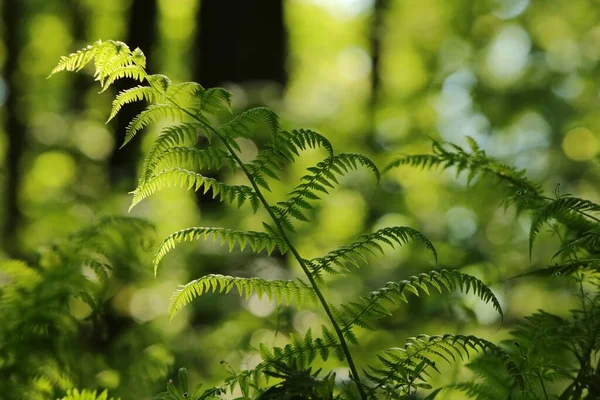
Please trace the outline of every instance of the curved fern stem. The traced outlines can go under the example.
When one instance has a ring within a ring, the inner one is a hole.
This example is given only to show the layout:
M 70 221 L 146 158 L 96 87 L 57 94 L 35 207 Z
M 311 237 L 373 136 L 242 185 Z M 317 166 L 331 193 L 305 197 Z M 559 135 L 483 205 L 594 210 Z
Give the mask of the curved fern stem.
M 222 137 L 221 133 L 214 129 L 211 125 L 179 105 L 172 100 L 168 99 L 173 105 L 189 116 L 203 125 L 219 138 L 224 145 L 243 171 L 254 190 L 279 231 L 283 239 L 299 264 L 309 281 L 311 286 L 329 319 L 338 337 L 352 375 L 362 400 L 368 400 L 366 393 L 363 387 L 355 364 L 346 341 L 342 330 L 336 320 L 331 309 L 306 263 L 288 237 L 280 221 L 274 213 L 271 207 L 263 195 L 258 185 L 250 172 L 234 150 L 229 142 Z

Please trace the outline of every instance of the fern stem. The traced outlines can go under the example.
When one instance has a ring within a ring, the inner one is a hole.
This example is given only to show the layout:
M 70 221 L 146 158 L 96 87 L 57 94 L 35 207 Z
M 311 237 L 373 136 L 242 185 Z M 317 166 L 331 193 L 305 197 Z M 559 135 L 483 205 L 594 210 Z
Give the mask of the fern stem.
M 332 325 L 338 337 L 342 349 L 362 400 L 368 400 L 367 396 L 359 377 L 358 371 L 354 362 L 342 330 L 335 319 L 330 307 L 326 300 L 315 279 L 311 273 L 304 260 L 286 234 L 284 229 L 276 215 L 272 211 L 271 207 L 245 165 L 231 146 L 221 135 L 216 129 L 206 122 L 177 104 L 173 100 L 169 99 L 170 102 L 185 113 L 203 125 L 219 138 L 236 161 L 246 176 L 261 202 L 275 224 L 285 242 L 308 279 Z

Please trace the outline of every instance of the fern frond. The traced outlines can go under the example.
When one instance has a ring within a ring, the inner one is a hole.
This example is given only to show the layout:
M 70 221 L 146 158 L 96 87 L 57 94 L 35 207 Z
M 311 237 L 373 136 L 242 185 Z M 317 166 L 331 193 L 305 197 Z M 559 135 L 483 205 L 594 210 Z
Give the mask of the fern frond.
M 248 202 L 256 213 L 260 205 L 260 200 L 255 191 L 250 187 L 243 185 L 231 185 L 219 182 L 215 179 L 206 177 L 198 173 L 180 168 L 168 168 L 151 177 L 146 183 L 136 188 L 130 209 L 146 198 L 160 190 L 169 187 L 178 187 L 187 189 L 197 191 L 203 188 L 203 194 L 211 190 L 214 198 L 218 197 L 220 201 L 227 201 L 241 207 L 244 203 Z
M 329 157 L 333 157 L 333 148 L 331 144 L 325 137 L 318 133 L 313 131 L 300 129 L 289 132 L 279 132 L 273 135 L 272 141 L 268 144 L 265 147 L 253 161 L 248 164 L 248 168 L 257 181 L 264 181 L 266 176 L 274 179 L 279 180 L 278 174 L 282 169 L 284 165 L 294 161 L 296 156 L 298 156 L 300 151 L 305 150 L 309 148 L 314 149 L 321 147 L 326 149 Z
M 135 80 L 142 82 L 146 78 L 146 74 L 145 70 L 141 67 L 137 65 L 127 65 L 111 71 L 107 76 L 102 79 L 95 79 L 101 82 L 100 83 L 101 87 L 103 88 L 100 93 L 106 91 L 117 79 L 127 78 Z
M 583 214 L 587 212 L 600 212 L 600 205 L 597 204 L 590 201 L 575 197 L 561 197 L 547 204 L 537 213 L 532 222 L 530 230 L 529 250 L 530 258 L 532 253 L 533 244 L 542 226 L 549 220 L 553 218 L 559 219 L 566 213 L 576 213 Z
M 210 147 L 206 149 L 200 149 L 193 147 L 171 147 L 158 156 L 155 161 L 155 165 L 152 165 L 147 172 L 153 174 L 161 168 L 170 168 L 177 167 L 190 170 L 198 171 L 208 169 L 220 170 L 225 165 L 234 170 L 238 167 L 236 161 L 229 153 L 214 147 Z
M 527 178 L 524 170 L 517 170 L 510 166 L 498 162 L 492 158 L 487 156 L 485 152 L 481 150 L 473 139 L 470 139 L 472 151 L 468 152 L 459 146 L 449 143 L 450 150 L 446 149 L 439 143 L 433 140 L 432 147 L 433 154 L 426 154 L 405 156 L 395 159 L 385 168 L 384 172 L 396 167 L 407 165 L 428 169 L 440 166 L 444 169 L 455 167 L 458 175 L 464 171 L 468 172 L 467 182 L 469 183 L 476 177 L 480 175 L 492 176 L 507 184 L 511 192 L 510 199 L 520 207 L 531 209 L 538 207 L 543 197 L 541 187 Z
M 346 270 L 345 262 L 360 268 L 360 262 L 366 262 L 369 255 L 376 255 L 377 252 L 384 254 L 381 244 L 387 245 L 393 248 L 397 245 L 401 246 L 412 240 L 418 241 L 424 244 L 432 253 L 437 263 L 437 253 L 432 243 L 420 232 L 410 227 L 387 227 L 370 234 L 361 235 L 358 240 L 347 246 L 343 246 L 330 252 L 325 256 L 313 259 L 309 262 L 315 272 L 322 270 L 333 272 L 331 264 Z
M 199 111 L 202 113 L 206 113 L 210 114 L 215 115 L 224 110 L 230 112 L 231 112 L 231 105 L 232 93 L 222 88 L 215 87 L 217 88 L 211 88 L 204 91 L 200 92 L 200 100 L 201 102 Z
M 97 393 L 97 390 L 91 391 L 87 389 L 83 389 L 82 392 L 75 388 L 67 390 L 67 395 L 59 400 L 120 400 L 112 397 L 109 399 L 107 389 L 100 393 Z
M 582 233 L 575 238 L 564 243 L 558 251 L 553 255 L 553 259 L 562 254 L 566 253 L 570 253 L 575 254 L 579 249 L 583 249 L 590 253 L 596 253 L 600 252 L 600 231 L 596 230 L 590 230 Z
M 128 125 L 126 129 L 126 134 L 124 142 L 120 148 L 124 147 L 128 143 L 134 138 L 137 132 L 149 125 L 158 121 L 166 119 L 170 119 L 174 120 L 179 119 L 183 119 L 184 115 L 180 108 L 169 104 L 156 104 L 149 106 L 135 117 Z
M 327 188 L 334 188 L 334 184 L 338 184 L 336 175 L 340 176 L 345 175 L 348 171 L 357 169 L 359 165 L 365 167 L 371 171 L 379 182 L 380 175 L 379 171 L 373 162 L 367 157 L 363 155 L 355 153 L 339 153 L 320 162 L 314 167 L 307 168 L 312 173 L 301 178 L 302 182 L 290 193 L 290 197 L 287 201 L 278 203 L 272 207 L 273 210 L 279 218 L 290 216 L 302 221 L 308 221 L 302 210 L 312 208 L 309 201 L 319 199 L 318 192 L 328 194 Z
M 462 273 L 456 270 L 449 270 L 443 269 L 439 271 L 432 271 L 409 277 L 406 281 L 390 282 L 383 287 L 361 298 L 361 302 L 351 302 L 343 306 L 345 313 L 341 318 L 343 332 L 350 332 L 355 325 L 372 329 L 368 321 L 378 319 L 391 315 L 386 306 L 386 302 L 395 304 L 399 301 L 408 302 L 406 294 L 410 292 L 419 297 L 419 288 L 429 296 L 428 287 L 435 287 L 441 294 L 444 287 L 449 292 L 457 290 L 468 294 L 470 290 L 486 303 L 490 302 L 503 319 L 503 312 L 499 301 L 490 288 L 480 280 L 470 275 Z
M 154 142 L 143 163 L 142 170 L 142 175 L 140 179 L 140 185 L 145 184 L 154 172 L 159 157 L 170 148 L 181 146 L 190 146 L 195 144 L 203 133 L 210 143 L 210 133 L 200 123 L 185 123 L 177 125 L 169 126 L 163 129 L 161 134 Z
M 294 335 L 290 335 L 290 343 L 284 347 L 275 347 L 271 349 L 262 343 L 258 349 L 263 360 L 255 368 L 242 371 L 228 378 L 227 383 L 219 388 L 208 389 L 204 394 L 210 394 L 218 392 L 223 393 L 228 390 L 232 391 L 238 386 L 244 393 L 250 386 L 258 387 L 261 380 L 267 377 L 278 374 L 282 368 L 289 368 L 300 369 L 308 367 L 318 355 L 323 361 L 327 361 L 332 350 L 340 361 L 344 359 L 344 354 L 341 346 L 332 332 L 324 326 L 322 326 L 323 338 L 319 338 L 313 339 L 312 331 L 310 328 L 303 337 Z
M 507 353 L 499 347 L 489 341 L 473 336 L 445 334 L 433 336 L 421 335 L 407 339 L 404 348 L 390 348 L 377 357 L 381 363 L 383 367 L 369 367 L 372 372 L 367 374 L 380 388 L 389 385 L 396 386 L 413 386 L 416 380 L 422 380 L 427 373 L 427 369 L 431 368 L 437 371 L 436 363 L 432 358 L 440 358 L 451 364 L 455 361 L 457 355 L 462 359 L 470 357 L 470 351 L 488 353 L 501 361 L 517 386 L 523 390 L 525 389 L 525 381 L 521 372 L 515 363 Z
M 584 259 L 577 259 L 565 261 L 564 263 L 558 264 L 544 268 L 536 269 L 516 276 L 513 278 L 517 278 L 529 276 L 555 276 L 570 275 L 577 271 L 582 270 L 600 272 L 600 258 L 586 258 Z
M 208 292 L 228 294 L 233 288 L 236 288 L 240 296 L 248 300 L 251 295 L 255 293 L 259 299 L 266 295 L 269 300 L 275 300 L 277 304 L 290 304 L 292 299 L 300 306 L 308 299 L 315 301 L 315 297 L 314 292 L 310 286 L 300 280 L 291 281 L 273 280 L 267 280 L 260 278 L 246 278 L 227 276 L 216 274 L 210 274 L 181 286 L 172 296 L 169 312 L 169 318 L 171 319 L 183 308 L 197 298 Z
M 178 243 L 202 239 L 206 240 L 210 235 L 215 240 L 220 239 L 222 244 L 228 243 L 230 253 L 237 244 L 242 252 L 248 244 L 254 253 L 259 253 L 263 250 L 267 250 L 269 254 L 277 247 L 283 255 L 288 249 L 287 244 L 279 237 L 266 232 L 242 231 L 217 227 L 193 227 L 181 230 L 172 234 L 165 239 L 155 254 L 154 259 L 154 269 L 156 275 L 158 265 L 163 257 L 172 250 L 173 250 Z
M 100 40 L 93 45 L 89 45 L 78 51 L 67 56 L 61 56 L 61 57 L 57 65 L 53 69 L 48 77 L 50 77 L 55 74 L 62 71 L 72 71 L 77 72 L 86 66 L 89 62 L 93 60 L 101 46 L 106 44 Z
M 240 137 L 249 138 L 256 134 L 257 129 L 265 125 L 273 136 L 275 134 L 279 131 L 279 117 L 274 112 L 267 108 L 263 107 L 257 107 L 248 110 L 237 116 L 229 122 L 220 126 L 218 130 L 223 136 L 231 140 Z
M 135 86 L 135 87 L 122 91 L 118 94 L 112 104 L 112 109 L 109 117 L 107 123 L 113 119 L 116 116 L 123 106 L 131 103 L 145 100 L 149 103 L 153 103 L 159 100 L 160 95 L 152 86 Z

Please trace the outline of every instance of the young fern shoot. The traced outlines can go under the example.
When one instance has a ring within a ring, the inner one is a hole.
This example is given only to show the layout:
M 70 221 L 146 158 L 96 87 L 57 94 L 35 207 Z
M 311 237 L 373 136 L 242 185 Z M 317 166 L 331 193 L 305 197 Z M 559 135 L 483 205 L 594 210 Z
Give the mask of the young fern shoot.
M 247 205 L 255 212 L 263 208 L 270 218 L 263 222 L 264 231 L 243 231 L 220 227 L 192 227 L 172 234 L 160 246 L 154 257 L 155 274 L 161 259 L 179 243 L 212 237 L 228 244 L 230 250 L 249 247 L 254 252 L 290 252 L 303 271 L 305 277 L 289 281 L 214 275 L 206 275 L 183 286 L 172 296 L 171 317 L 196 298 L 208 292 L 229 293 L 234 287 L 240 296 L 265 295 L 281 303 L 293 300 L 300 305 L 308 299 L 314 300 L 327 315 L 330 326 L 321 326 L 322 338 L 314 338 L 310 330 L 302 337 L 292 337 L 291 344 L 283 348 L 261 348 L 262 363 L 253 370 L 245 371 L 229 379 L 225 387 L 231 390 L 238 385 L 246 398 L 261 376 L 276 376 L 285 380 L 311 376 L 310 365 L 317 356 L 326 361 L 330 350 L 347 363 L 354 386 L 353 390 L 363 400 L 385 393 L 393 386 L 399 394 L 411 393 L 426 376 L 426 369 L 436 366 L 426 354 L 440 355 L 450 347 L 459 352 L 466 346 L 499 354 L 513 373 L 518 377 L 518 370 L 498 347 L 474 337 L 447 336 L 413 341 L 442 349 L 405 354 L 403 363 L 383 361 L 388 369 L 368 366 L 371 385 L 362 380 L 348 344 L 358 344 L 354 327 L 370 327 L 368 321 L 388 314 L 389 301 L 404 300 L 406 292 L 429 294 L 428 288 L 468 291 L 472 289 L 483 301 L 491 303 L 501 313 L 499 303 L 492 291 L 477 279 L 454 271 L 432 272 L 389 284 L 359 302 L 335 307 L 325 298 L 323 273 L 338 274 L 346 272 L 349 264 L 358 266 L 385 246 L 401 246 L 410 241 L 419 241 L 438 259 L 433 245 L 423 234 L 409 227 L 389 227 L 361 237 L 355 242 L 332 251 L 324 256 L 309 260 L 302 257 L 293 241 L 294 223 L 310 221 L 310 211 L 316 202 L 339 184 L 339 178 L 358 168 L 369 169 L 377 182 L 381 174 L 369 157 L 355 153 L 336 153 L 327 138 L 311 130 L 281 131 L 278 115 L 266 108 L 258 107 L 246 111 L 224 124 L 213 124 L 208 117 L 230 109 L 231 94 L 222 88 L 206 89 L 194 82 L 174 84 L 165 75 L 149 75 L 145 69 L 145 58 L 139 49 L 131 50 L 124 42 L 100 41 L 60 60 L 52 74 L 64 70 L 77 71 L 93 61 L 96 69 L 95 76 L 105 91 L 116 79 L 127 77 L 147 83 L 118 93 L 109 118 L 113 117 L 127 104 L 141 100 L 151 103 L 127 126 L 124 146 L 149 124 L 166 118 L 177 123 L 164 129 L 145 158 L 137 188 L 133 192 L 132 207 L 147 197 L 166 187 L 181 187 L 196 191 L 211 192 L 213 197 L 240 207 Z M 278 179 L 287 164 L 293 163 L 300 152 L 309 149 L 324 149 L 327 157 L 312 167 L 285 199 L 273 204 L 265 200 L 264 191 L 270 191 L 268 179 Z M 238 138 L 252 139 L 258 129 L 268 129 L 272 139 L 252 161 L 243 163 Z M 248 183 L 233 185 L 203 175 L 203 170 L 224 168 L 242 171 Z M 195 147 L 200 136 L 207 138 L 208 146 L 202 149 Z M 391 349 L 378 360 L 397 360 Z M 213 389 L 199 398 L 206 398 L 220 389 Z M 292 370 L 303 370 L 299 376 Z M 218 142 L 224 149 L 215 147 Z

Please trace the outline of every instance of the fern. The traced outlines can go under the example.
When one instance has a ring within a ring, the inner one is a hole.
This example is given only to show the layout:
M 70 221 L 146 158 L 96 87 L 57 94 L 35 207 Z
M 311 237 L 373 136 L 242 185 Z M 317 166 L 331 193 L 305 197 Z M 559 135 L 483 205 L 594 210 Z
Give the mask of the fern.
M 367 255 L 376 255 L 376 251 L 384 255 L 384 251 L 380 244 L 385 244 L 393 248 L 397 245 L 401 246 L 407 243 L 411 239 L 422 243 L 432 252 L 437 262 L 437 253 L 433 245 L 423 234 L 412 228 L 408 227 L 389 227 L 378 230 L 374 233 L 362 235 L 358 240 L 350 245 L 341 247 L 332 251 L 325 256 L 313 259 L 309 261 L 313 271 L 316 274 L 323 270 L 331 273 L 335 272 L 331 266 L 332 264 L 345 270 L 345 262 L 353 265 L 359 267 L 361 262 L 368 261 Z
M 474 277 L 455 270 L 440 270 L 420 274 L 399 282 L 389 282 L 383 287 L 373 292 L 368 296 L 362 297 L 360 302 L 351 302 L 342 306 L 344 313 L 341 317 L 343 332 L 350 332 L 355 325 L 366 328 L 372 329 L 368 321 L 374 319 L 379 319 L 390 315 L 386 303 L 396 304 L 399 300 L 408 303 L 406 294 L 411 293 L 417 296 L 421 295 L 419 289 L 429 296 L 429 287 L 433 287 L 441 293 L 444 287 L 449 293 L 458 290 L 468 294 L 470 290 L 486 303 L 490 302 L 503 319 L 503 312 L 498 300 L 492 291 L 481 281 Z
M 515 384 L 523 390 L 525 389 L 525 381 L 518 367 L 507 353 L 499 347 L 492 343 L 483 339 L 472 336 L 446 334 L 442 336 L 435 336 L 421 335 L 407 339 L 404 348 L 390 348 L 377 357 L 382 365 L 377 367 L 370 367 L 370 372 L 366 373 L 369 378 L 378 385 L 375 389 L 384 389 L 388 386 L 399 388 L 402 393 L 410 393 L 418 388 L 419 381 L 423 381 L 429 368 L 439 371 L 433 358 L 439 358 L 450 364 L 455 361 L 457 356 L 462 359 L 469 358 L 472 352 L 487 352 L 502 362 Z
M 362 382 L 349 345 L 358 341 L 353 326 L 368 326 L 368 320 L 385 316 L 387 302 L 406 298 L 404 293 L 411 291 L 419 296 L 419 288 L 427 293 L 428 287 L 472 290 L 502 314 L 498 301 L 489 288 L 475 278 L 453 271 L 429 272 L 399 283 L 392 283 L 355 303 L 336 308 L 328 302 L 322 290 L 321 271 L 336 272 L 335 267 L 344 269 L 346 263 L 358 265 L 371 254 L 384 251 L 384 246 L 403 245 L 410 240 L 421 241 L 437 257 L 433 244 L 418 231 L 407 227 L 390 227 L 362 236 L 354 243 L 334 250 L 322 257 L 309 260 L 303 258 L 294 245 L 292 220 L 310 221 L 309 210 L 350 171 L 365 167 L 379 182 L 380 172 L 374 162 L 364 155 L 355 153 L 334 153 L 331 143 L 323 136 L 311 130 L 281 131 L 277 114 L 266 108 L 253 108 L 222 124 L 217 124 L 207 117 L 230 111 L 231 93 L 221 88 L 206 89 L 194 82 L 173 84 L 167 76 L 146 74 L 143 54 L 117 42 L 101 42 L 61 60 L 53 72 L 77 70 L 94 61 L 96 78 L 105 90 L 117 79 L 127 77 L 146 81 L 148 85 L 121 92 L 113 104 L 111 119 L 128 103 L 145 100 L 150 103 L 127 127 L 124 146 L 149 124 L 165 119 L 174 119 L 176 125 L 163 129 L 144 161 L 142 175 L 133 194 L 132 206 L 165 187 L 181 187 L 196 191 L 211 192 L 214 198 L 241 206 L 248 202 L 255 211 L 263 207 L 271 220 L 263 222 L 264 232 L 242 231 L 217 227 L 200 227 L 185 229 L 169 236 L 158 249 L 154 258 L 155 274 L 161 259 L 179 243 L 212 236 L 228 244 L 230 252 L 236 245 L 242 250 L 248 245 L 256 252 L 289 252 L 298 264 L 307 280 L 282 281 L 208 274 L 184 285 L 172 296 L 171 317 L 196 298 L 207 292 L 227 293 L 236 287 L 240 295 L 265 295 L 279 304 L 295 299 L 299 302 L 315 298 L 328 318 L 329 326 L 322 326 L 322 338 L 313 339 L 310 329 L 302 336 L 291 336 L 289 345 L 270 349 L 263 345 L 259 350 L 263 361 L 254 369 L 236 374 L 223 386 L 206 390 L 198 399 L 215 397 L 238 386 L 247 399 L 252 389 L 263 399 L 301 392 L 301 388 L 316 395 L 334 396 L 333 374 L 328 374 L 322 379 L 312 372 L 311 365 L 318 355 L 325 362 L 331 351 L 348 366 L 353 385 L 339 389 L 349 398 L 356 397 L 364 400 L 389 382 L 400 382 L 408 388 L 416 385 L 407 377 L 409 372 L 420 379 L 432 364 L 427 355 L 442 355 L 449 360 L 450 355 L 466 353 L 468 347 L 493 353 L 507 365 L 517 380 L 518 371 L 502 351 L 487 341 L 470 336 L 420 337 L 409 341 L 405 350 L 391 350 L 379 357 L 390 370 L 372 369 L 369 375 L 379 385 L 373 390 Z M 472 140 L 472 155 L 455 146 L 452 153 L 435 144 L 436 155 L 402 159 L 397 164 L 457 166 L 459 170 L 473 168 L 496 174 L 515 185 L 530 185 L 523 173 L 489 161 Z M 270 190 L 267 179 L 280 179 L 286 165 L 294 162 L 300 151 L 310 149 L 326 149 L 327 157 L 311 168 L 284 200 L 272 204 L 263 196 L 263 190 Z M 271 134 L 270 141 L 254 160 L 244 164 L 238 154 L 242 151 L 236 139 L 243 138 L 252 140 L 262 128 Z M 249 185 L 234 185 L 201 175 L 201 170 L 226 166 L 242 171 Z M 180 399 L 181 394 L 169 385 L 163 398 Z M 281 379 L 279 383 L 265 390 L 261 388 L 269 377 Z M 207 149 L 197 142 L 201 134 L 208 139 Z M 218 140 L 223 147 L 218 149 L 213 140 Z M 532 184 L 528 190 L 537 191 Z
M 198 297 L 208 292 L 229 293 L 233 288 L 237 289 L 239 295 L 245 297 L 246 301 L 253 294 L 257 295 L 259 299 L 266 295 L 269 300 L 275 300 L 278 305 L 284 303 L 289 304 L 292 299 L 299 305 L 303 304 L 307 298 L 315 301 L 314 291 L 305 283 L 300 280 L 293 281 L 267 280 L 260 278 L 244 278 L 210 274 L 181 286 L 172 296 L 169 314 L 171 319 L 184 307 Z
M 96 390 L 92 391 L 85 389 L 81 391 L 75 388 L 67 391 L 67 395 L 59 400 L 119 400 L 112 397 L 109 398 L 106 390 L 98 394 Z
M 175 120 L 183 118 L 183 114 L 179 108 L 169 104 L 159 104 L 155 105 L 151 105 L 135 117 L 129 124 L 126 129 L 126 134 L 124 142 L 121 146 L 121 148 L 131 141 L 140 130 L 152 123 L 169 118 Z
M 543 224 L 552 218 L 559 217 L 565 213 L 579 213 L 587 216 L 586 212 L 600 212 L 600 206 L 590 201 L 574 197 L 561 197 L 549 203 L 538 212 L 532 222 L 530 230 L 529 249 L 530 258 L 532 252 L 533 244 Z M 590 216 L 588 216 L 596 221 L 600 221 Z
M 281 238 L 265 232 L 241 231 L 215 227 L 192 227 L 173 233 L 161 244 L 154 257 L 155 275 L 159 264 L 163 257 L 175 247 L 177 243 L 201 239 L 205 239 L 209 236 L 213 236 L 214 239 L 220 239 L 222 244 L 228 243 L 230 253 L 237 244 L 242 252 L 249 244 L 253 252 L 258 253 L 266 249 L 269 254 L 276 248 L 283 254 L 288 250 L 288 246 Z
M 142 168 L 143 172 L 140 181 L 139 186 L 143 186 L 153 174 L 157 163 L 162 154 L 170 149 L 178 146 L 182 147 L 196 144 L 201 134 L 204 134 L 210 142 L 210 134 L 201 124 L 195 123 L 186 123 L 178 125 L 170 126 L 163 129 L 162 133 L 155 141 L 144 161 Z
M 312 208 L 310 201 L 320 199 L 318 193 L 323 194 L 328 194 L 328 188 L 335 188 L 334 184 L 338 184 L 337 176 L 345 175 L 350 170 L 356 170 L 360 164 L 370 170 L 379 182 L 380 175 L 379 170 L 369 158 L 360 154 L 352 153 L 340 153 L 320 162 L 314 167 L 307 168 L 312 173 L 301 178 L 302 183 L 298 185 L 290 194 L 289 200 L 277 203 L 272 209 L 279 219 L 285 220 L 289 216 L 301 221 L 308 222 L 309 220 L 304 213 L 304 210 Z M 291 224 L 287 224 L 288 229 L 292 229 Z
M 176 167 L 165 169 L 150 178 L 143 186 L 139 186 L 133 193 L 134 195 L 130 209 L 137 205 L 140 201 L 162 189 L 170 187 L 178 187 L 196 191 L 203 189 L 203 193 L 212 192 L 213 198 L 219 198 L 220 201 L 227 201 L 241 207 L 244 203 L 249 202 L 255 212 L 260 206 L 260 201 L 258 196 L 253 189 L 245 185 L 231 185 L 220 182 L 213 178 L 206 177 L 199 173 Z
M 386 172 L 393 168 L 405 165 L 424 168 L 440 167 L 444 169 L 455 168 L 457 175 L 464 171 L 468 172 L 467 183 L 472 182 L 477 176 L 490 176 L 506 184 L 510 192 L 507 202 L 514 203 L 521 209 L 534 209 L 544 202 L 541 187 L 527 178 L 524 170 L 518 170 L 505 164 L 500 163 L 486 155 L 472 138 L 469 138 L 471 153 L 461 147 L 453 144 L 448 145 L 450 149 L 447 149 L 441 144 L 433 140 L 432 147 L 433 154 L 410 155 L 398 158 L 389 163 L 383 171 Z

